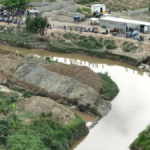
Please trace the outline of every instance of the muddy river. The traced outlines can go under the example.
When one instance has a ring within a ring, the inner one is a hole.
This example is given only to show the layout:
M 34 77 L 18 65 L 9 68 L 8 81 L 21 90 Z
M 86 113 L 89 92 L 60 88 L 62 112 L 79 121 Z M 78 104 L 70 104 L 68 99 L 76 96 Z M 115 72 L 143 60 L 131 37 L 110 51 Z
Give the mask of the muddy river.
M 16 48 L 12 47 L 8 47 L 1 45 L 2 49 L 14 51 L 18 50 L 22 52 L 23 54 L 28 55 L 33 54 L 38 57 L 50 56 L 52 60 L 57 60 L 68 64 L 72 63 L 73 64 L 81 65 L 90 67 L 93 71 L 98 72 L 108 72 L 109 76 L 116 82 L 120 90 L 120 91 L 116 98 L 112 102 L 112 109 L 106 117 L 102 118 L 96 126 L 90 130 L 90 132 L 88 136 L 77 142 L 71 150 L 129 150 L 129 146 L 132 141 L 137 137 L 139 132 L 143 130 L 150 122 L 150 94 L 149 90 L 150 80 L 149 73 L 143 72 L 134 67 L 124 63 L 108 60 L 104 59 L 94 58 L 87 56 L 80 55 L 74 54 L 61 54 L 53 53 L 43 50 L 37 50 L 39 49 L 32 50 Z

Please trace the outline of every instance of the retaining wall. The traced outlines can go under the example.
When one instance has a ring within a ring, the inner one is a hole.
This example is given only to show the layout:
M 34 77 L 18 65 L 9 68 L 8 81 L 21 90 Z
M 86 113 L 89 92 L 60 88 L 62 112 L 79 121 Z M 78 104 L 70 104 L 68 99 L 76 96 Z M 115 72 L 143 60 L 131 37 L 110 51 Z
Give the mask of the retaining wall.
M 66 4 L 70 5 L 74 4 L 74 0 L 69 0 L 71 1 L 64 1 L 58 2 L 54 2 L 40 3 L 36 2 L 38 3 L 29 3 L 29 6 L 38 7 L 50 6 L 56 4 Z
M 125 23 L 120 23 L 111 21 L 107 21 L 103 20 L 100 19 L 100 25 L 101 27 L 104 26 L 111 28 L 126 28 L 127 24 Z
M 128 16 L 130 17 L 135 16 L 141 14 L 143 14 L 149 12 L 148 8 L 144 8 L 142 9 L 134 10 L 132 11 L 128 11 Z
M 53 15 L 61 15 L 69 17 L 73 17 L 72 18 L 76 16 L 77 16 L 81 15 L 80 16 L 81 19 L 85 18 L 85 15 L 84 14 L 80 14 L 81 13 L 67 11 L 63 9 L 59 10 L 57 10 L 49 12 L 46 12 L 42 14 L 42 18 L 43 17 L 47 16 L 45 17 L 51 17 Z
M 62 17 L 61 15 L 52 15 L 52 20 L 57 21 L 63 22 L 67 22 L 74 23 L 73 17 L 69 17 L 65 16 Z

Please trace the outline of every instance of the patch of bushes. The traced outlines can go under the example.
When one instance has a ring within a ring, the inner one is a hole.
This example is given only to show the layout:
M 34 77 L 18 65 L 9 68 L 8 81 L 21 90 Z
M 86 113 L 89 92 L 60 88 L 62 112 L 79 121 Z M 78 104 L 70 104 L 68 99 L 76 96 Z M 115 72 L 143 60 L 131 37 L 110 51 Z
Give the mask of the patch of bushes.
M 111 50 L 116 49 L 117 48 L 116 44 L 114 40 L 106 40 L 105 39 L 104 44 L 106 47 L 106 49 Z
M 77 116 L 77 118 L 72 122 L 68 125 L 64 125 L 61 123 L 57 121 L 52 117 L 49 117 L 49 118 L 41 116 L 40 118 L 36 118 L 31 125 L 25 126 L 21 129 L 15 133 L 10 135 L 7 140 L 7 145 L 6 145 L 9 150 L 26 149 L 42 150 L 40 149 L 49 150 L 69 150 L 69 146 L 71 146 L 75 141 L 84 136 L 88 133 L 88 130 L 85 123 L 81 118 Z
M 47 19 L 45 19 L 42 17 L 34 17 L 36 18 L 27 17 L 25 22 L 26 24 L 26 29 L 30 32 L 34 33 L 38 33 L 39 29 L 40 31 L 44 31 L 45 26 L 46 28 L 47 23 Z
M 78 35 L 79 34 L 67 33 L 65 34 L 63 34 L 63 36 L 64 38 L 69 40 L 72 39 L 77 39 Z
M 109 77 L 107 73 L 103 74 L 102 73 L 98 73 L 100 76 L 105 82 L 103 86 L 100 90 L 100 94 L 101 94 L 103 99 L 106 100 L 111 101 L 109 100 L 113 100 L 115 98 L 119 91 L 118 87 L 114 81 Z
M 91 9 L 89 8 L 83 7 L 82 10 L 88 13 L 91 13 Z
M 149 150 L 150 148 L 150 125 L 148 125 L 146 129 L 140 133 L 139 132 L 138 139 L 137 137 L 131 145 L 130 144 L 130 149 L 133 150 L 135 150 L 139 148 L 140 146 L 140 149 L 145 150 Z
M 122 50 L 126 52 L 130 52 L 135 49 L 135 48 L 133 43 L 124 42 Z
M 82 9 L 81 8 L 77 8 L 77 12 L 82 13 Z
M 29 91 L 24 91 L 22 96 L 25 98 L 30 98 L 32 95 L 33 94 Z
M 90 38 L 85 38 L 82 40 L 75 43 L 80 47 L 85 47 L 91 49 L 96 49 L 97 48 L 98 49 L 103 47 L 103 43 L 96 40 L 94 37 L 90 36 L 88 37 Z

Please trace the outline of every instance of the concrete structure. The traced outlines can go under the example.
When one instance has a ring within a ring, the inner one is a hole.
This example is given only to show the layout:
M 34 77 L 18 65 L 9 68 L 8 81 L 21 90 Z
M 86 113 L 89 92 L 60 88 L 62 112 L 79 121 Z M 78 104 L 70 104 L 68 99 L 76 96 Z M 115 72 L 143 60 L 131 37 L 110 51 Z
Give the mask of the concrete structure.
M 63 8 L 59 10 L 49 11 L 51 12 L 46 12 L 42 13 L 42 17 L 46 17 L 44 16 L 49 17 L 51 17 L 53 15 L 57 15 L 61 14 L 60 10 L 63 10 L 69 12 L 67 13 L 72 12 L 76 12 L 77 11 L 77 7 L 75 6 L 70 5 L 69 7 Z
M 142 14 L 147 13 L 149 12 L 148 8 L 142 8 L 144 9 L 140 9 L 131 11 L 129 9 L 128 14 L 128 16 L 131 17 Z
M 77 7 L 72 5 L 73 3 L 74 5 L 74 0 L 70 0 L 68 1 L 55 2 L 49 3 L 39 3 L 39 5 L 38 6 L 40 6 L 41 4 L 42 7 L 37 7 L 37 9 L 40 13 L 41 15 L 42 13 L 42 17 L 52 17 L 52 20 L 64 22 L 69 22 L 73 23 L 74 22 L 74 18 L 75 16 L 79 16 L 79 21 L 83 20 L 86 17 L 84 16 L 86 15 L 75 12 L 77 11 Z M 37 4 L 38 3 L 30 3 L 31 6 L 37 6 Z
M 76 16 L 80 16 L 80 20 L 79 21 L 83 20 L 85 17 L 85 15 L 83 14 L 78 13 L 74 12 L 71 12 L 63 10 L 58 10 L 60 11 L 55 11 L 55 14 L 52 15 L 52 20 L 64 22 L 67 22 L 74 23 L 74 17 Z
M 95 12 L 105 14 L 106 10 L 106 8 L 105 4 L 94 4 L 96 5 L 91 5 L 91 14 L 93 14 Z
M 112 17 L 103 17 L 101 18 L 100 19 L 100 26 L 104 26 L 112 28 L 124 28 L 129 27 L 136 28 L 140 31 L 145 32 L 150 32 L 150 23 L 148 22 L 146 22 L 134 20 L 125 19 Z
M 74 4 L 74 0 L 68 0 L 70 1 L 66 1 L 54 2 L 49 2 L 43 3 L 39 2 L 35 3 L 29 3 L 29 6 L 36 7 L 40 7 L 49 6 L 57 4 L 64 4 L 73 5 Z

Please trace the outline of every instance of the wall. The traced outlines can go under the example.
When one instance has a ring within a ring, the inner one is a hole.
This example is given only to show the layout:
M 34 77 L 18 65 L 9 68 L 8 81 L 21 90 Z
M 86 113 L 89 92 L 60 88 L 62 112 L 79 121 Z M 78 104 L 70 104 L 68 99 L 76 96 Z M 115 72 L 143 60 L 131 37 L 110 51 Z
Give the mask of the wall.
M 43 17 L 47 16 L 45 17 L 51 17 L 53 15 L 62 15 L 62 17 L 67 16 L 68 17 L 72 17 L 72 18 L 76 16 L 80 16 L 78 15 L 82 16 L 80 17 L 81 19 L 86 17 L 84 16 L 86 15 L 75 12 L 67 11 L 64 9 L 60 9 L 62 10 L 57 10 L 49 12 L 46 12 L 42 14 L 42 18 Z
M 126 23 L 122 23 L 110 21 L 101 20 L 100 18 L 100 26 L 105 26 L 111 28 L 126 28 L 127 24 Z
M 47 3 L 49 2 L 45 3 L 37 3 L 39 2 L 35 3 L 29 3 L 29 6 L 37 7 L 50 6 L 54 5 L 55 4 L 66 4 L 70 5 L 74 4 L 74 0 L 69 0 L 71 1 L 67 1 L 55 2 L 51 2 Z
M 69 17 L 65 16 L 61 17 L 63 16 L 59 15 L 61 16 L 57 15 L 52 15 L 52 20 L 63 22 L 67 22 L 74 23 L 73 17 Z
M 128 16 L 130 17 L 135 16 L 141 14 L 147 13 L 148 12 L 148 8 L 144 8 L 142 9 L 130 11 L 128 11 Z

